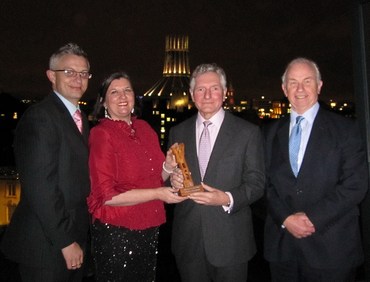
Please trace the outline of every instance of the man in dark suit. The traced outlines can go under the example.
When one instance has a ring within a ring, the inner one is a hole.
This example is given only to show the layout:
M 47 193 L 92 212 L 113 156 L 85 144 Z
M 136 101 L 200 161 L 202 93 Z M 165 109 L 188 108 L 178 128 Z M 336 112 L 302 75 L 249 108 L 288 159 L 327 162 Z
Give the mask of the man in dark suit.
M 20 201 L 13 216 L 2 241 L 2 250 L 8 258 L 19 263 L 19 270 L 23 281 L 81 281 L 83 276 L 84 251 L 87 243 L 89 224 L 89 218 L 86 201 L 90 188 L 88 169 L 88 151 L 87 142 L 89 130 L 87 120 L 84 115 L 74 118 L 80 120 L 75 122 L 73 117 L 79 110 L 78 102 L 86 90 L 91 76 L 89 72 L 90 67 L 86 53 L 77 45 L 70 43 L 61 48 L 51 56 L 46 74 L 52 85 L 53 92 L 42 101 L 30 107 L 23 115 L 16 130 L 15 142 L 14 146 L 17 168 L 19 172 L 22 192 Z
M 250 205 L 263 195 L 265 181 L 262 136 L 258 127 L 223 110 L 222 105 L 226 97 L 226 76 L 222 68 L 214 64 L 204 64 L 197 67 L 191 76 L 190 87 L 191 96 L 198 110 L 198 114 L 171 129 L 169 136 L 169 144 L 180 143 L 185 143 L 185 156 L 195 184 L 203 183 L 206 192 L 196 192 L 190 195 L 188 200 L 176 205 L 174 216 L 172 239 L 172 249 L 176 258 L 177 265 L 183 282 L 204 282 L 208 281 L 237 282 L 243 282 L 247 281 L 248 262 L 256 252 L 253 230 L 252 217 Z M 202 153 L 201 139 L 205 129 L 204 122 L 212 122 L 207 128 L 210 136 L 210 155 L 208 165 L 203 166 L 199 164 Z M 182 186 L 182 177 L 175 173 L 172 177 L 172 185 L 178 189 Z
M 364 197 L 368 189 L 367 161 L 360 134 L 353 120 L 338 115 L 322 108 L 317 101 L 323 84 L 318 67 L 313 61 L 303 58 L 298 58 L 289 63 L 282 78 L 282 88 L 291 105 L 291 115 L 274 123 L 266 130 L 267 184 L 267 202 L 268 210 L 265 228 L 265 257 L 270 263 L 272 281 L 331 281 L 342 282 L 355 281 L 356 267 L 362 263 L 363 257 L 359 225 L 359 212 L 358 205 Z M 293 145 L 295 137 L 299 127 L 300 137 L 297 146 Z M 296 147 L 298 155 L 294 158 L 294 147 Z

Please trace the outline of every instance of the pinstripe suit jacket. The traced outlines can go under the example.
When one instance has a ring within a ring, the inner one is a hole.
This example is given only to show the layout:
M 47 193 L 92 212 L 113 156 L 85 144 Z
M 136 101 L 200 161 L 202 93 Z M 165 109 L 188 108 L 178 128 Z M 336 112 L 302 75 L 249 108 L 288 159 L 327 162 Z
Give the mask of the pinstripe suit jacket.
M 79 132 L 69 112 L 60 99 L 53 92 L 42 101 L 30 107 L 24 114 L 17 127 L 14 146 L 17 168 L 20 176 L 21 186 L 21 198 L 2 241 L 2 250 L 7 257 L 17 262 L 36 267 L 50 267 L 60 259 L 61 249 L 76 241 L 82 245 L 86 243 L 89 225 L 89 217 L 86 202 L 86 198 L 90 189 L 88 170 L 88 148 L 87 141 L 89 130 L 89 126 L 85 116 L 83 114 L 83 135 Z

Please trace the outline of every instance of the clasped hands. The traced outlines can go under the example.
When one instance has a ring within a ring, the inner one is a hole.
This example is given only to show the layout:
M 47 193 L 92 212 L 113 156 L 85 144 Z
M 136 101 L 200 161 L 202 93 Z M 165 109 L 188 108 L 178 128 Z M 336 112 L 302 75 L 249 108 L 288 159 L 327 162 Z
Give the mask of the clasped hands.
M 289 232 L 296 238 L 300 239 L 308 237 L 312 235 L 315 231 L 315 227 L 311 221 L 308 217 L 304 212 L 298 212 L 287 217 L 283 223 L 283 224 L 287 230 Z

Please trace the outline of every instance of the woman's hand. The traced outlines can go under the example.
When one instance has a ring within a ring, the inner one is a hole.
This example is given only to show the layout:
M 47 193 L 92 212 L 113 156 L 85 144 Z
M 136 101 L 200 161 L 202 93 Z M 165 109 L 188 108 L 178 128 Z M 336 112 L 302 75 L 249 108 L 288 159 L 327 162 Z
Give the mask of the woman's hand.
M 163 165 L 163 169 L 169 174 L 173 172 L 173 171 L 177 166 L 176 158 L 172 152 L 171 148 L 167 151 L 165 161 Z M 178 143 L 176 143 L 170 147 L 175 145 Z
M 159 200 L 161 200 L 168 204 L 179 203 L 185 200 L 187 200 L 187 198 L 185 197 L 178 196 L 178 193 L 177 193 L 179 189 L 168 187 L 161 187 L 157 189 L 158 195 Z
M 170 176 L 170 180 L 171 184 L 172 187 L 178 189 L 183 188 L 184 177 L 181 170 L 178 168 L 176 168 Z

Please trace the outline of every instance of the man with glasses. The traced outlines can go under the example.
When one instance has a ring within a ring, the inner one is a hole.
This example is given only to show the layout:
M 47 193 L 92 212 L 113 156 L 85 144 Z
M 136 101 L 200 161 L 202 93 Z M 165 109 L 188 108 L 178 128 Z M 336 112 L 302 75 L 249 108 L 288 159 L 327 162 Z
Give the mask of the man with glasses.
M 87 142 L 89 130 L 87 119 L 80 111 L 78 103 L 88 86 L 88 82 L 91 77 L 89 61 L 85 52 L 75 44 L 69 43 L 61 48 L 51 56 L 46 74 L 52 85 L 53 92 L 42 101 L 30 107 L 24 114 L 17 127 L 14 146 L 17 167 L 20 177 L 22 193 L 20 201 L 4 236 L 1 247 L 6 257 L 18 263 L 22 281 L 81 281 L 83 277 L 83 264 L 85 257 L 85 249 L 88 237 L 89 219 L 86 202 L 90 187 L 88 169 L 88 149 Z

